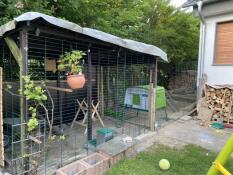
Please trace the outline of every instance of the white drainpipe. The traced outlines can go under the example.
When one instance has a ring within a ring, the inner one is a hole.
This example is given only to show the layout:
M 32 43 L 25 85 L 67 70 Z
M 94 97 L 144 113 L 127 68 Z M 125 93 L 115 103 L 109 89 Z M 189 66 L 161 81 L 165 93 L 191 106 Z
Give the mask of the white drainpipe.
M 206 25 L 205 20 L 202 14 L 203 1 L 199 1 L 197 5 L 198 5 L 198 14 L 200 18 L 201 22 L 200 29 L 200 33 L 199 50 L 199 54 L 198 67 L 197 84 L 197 98 L 198 100 L 201 96 L 202 83 L 203 79 L 204 67 L 204 61 L 205 51 L 206 35 L 205 36 L 206 30 Z

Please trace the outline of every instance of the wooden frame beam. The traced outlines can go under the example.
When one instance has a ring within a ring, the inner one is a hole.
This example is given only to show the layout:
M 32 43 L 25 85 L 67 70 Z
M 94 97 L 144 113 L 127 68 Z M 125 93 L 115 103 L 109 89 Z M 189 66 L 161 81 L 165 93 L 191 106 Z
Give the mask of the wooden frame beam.
M 17 45 L 13 39 L 9 37 L 5 37 L 4 39 L 11 52 L 20 68 L 22 67 L 22 54 L 20 50 Z
M 149 95 L 150 93 L 149 98 L 150 96 L 149 101 L 150 99 L 149 104 L 149 118 L 150 124 L 149 122 L 150 129 L 151 131 L 155 131 L 156 127 L 155 129 L 156 115 L 156 95 L 157 79 L 157 59 L 155 59 L 155 63 L 151 66 L 150 71 L 150 86 Z
M 28 33 L 26 28 L 24 28 L 19 32 L 20 44 L 19 42 L 20 46 L 19 48 L 13 38 L 9 37 L 9 36 L 4 38 L 5 41 L 10 50 L 16 61 L 19 66 L 20 70 L 19 71 L 19 76 L 20 88 L 23 92 L 24 87 L 23 76 L 27 75 L 27 70 L 28 64 L 27 66 L 28 50 Z M 23 124 L 27 118 L 27 103 L 24 97 L 22 95 L 20 98 L 20 121 L 22 124 L 20 128 L 20 141 L 21 139 L 20 146 L 21 156 L 23 157 L 25 154 L 25 147 L 24 143 L 25 137 L 25 127 Z M 22 169 L 22 173 L 25 171 L 23 170 L 27 170 L 28 167 L 23 168 L 25 169 Z M 25 161 L 24 160 L 21 162 L 23 167 L 24 167 L 24 164 Z
M 92 74 L 92 67 L 91 50 L 91 43 L 88 47 L 88 74 L 87 78 L 88 76 L 87 87 L 87 97 L 88 111 L 88 115 L 87 132 L 87 137 L 88 141 L 92 140 L 92 106 L 91 108 L 92 104 L 92 80 L 91 82 Z

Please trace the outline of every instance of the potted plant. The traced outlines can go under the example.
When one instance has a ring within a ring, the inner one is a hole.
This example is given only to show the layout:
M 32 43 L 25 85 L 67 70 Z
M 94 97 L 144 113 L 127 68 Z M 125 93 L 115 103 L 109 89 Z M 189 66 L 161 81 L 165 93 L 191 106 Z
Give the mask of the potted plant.
M 82 59 L 83 61 L 83 56 L 86 55 L 84 52 L 80 51 L 70 51 L 72 52 L 67 52 L 63 55 L 61 55 L 60 60 L 57 62 L 59 63 L 58 68 L 59 71 L 66 71 L 67 79 L 67 84 L 71 87 L 69 88 L 76 89 L 83 88 L 83 87 L 85 83 L 85 77 L 83 73 L 82 74 L 83 69 L 83 65 L 81 63 Z

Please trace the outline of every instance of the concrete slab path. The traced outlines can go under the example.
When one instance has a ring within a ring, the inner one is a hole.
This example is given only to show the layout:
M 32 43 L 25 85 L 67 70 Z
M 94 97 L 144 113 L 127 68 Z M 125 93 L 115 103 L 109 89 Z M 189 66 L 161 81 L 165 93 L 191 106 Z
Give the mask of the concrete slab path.
M 169 146 L 174 147 L 181 147 L 187 144 L 192 144 L 197 145 L 212 151 L 219 152 L 222 148 L 229 137 L 233 131 L 233 130 L 226 129 L 222 130 L 217 130 L 213 128 L 206 126 L 208 127 L 202 126 L 200 125 L 200 121 L 192 120 L 178 120 L 170 123 L 159 129 L 158 129 L 157 133 L 156 142 L 159 143 Z

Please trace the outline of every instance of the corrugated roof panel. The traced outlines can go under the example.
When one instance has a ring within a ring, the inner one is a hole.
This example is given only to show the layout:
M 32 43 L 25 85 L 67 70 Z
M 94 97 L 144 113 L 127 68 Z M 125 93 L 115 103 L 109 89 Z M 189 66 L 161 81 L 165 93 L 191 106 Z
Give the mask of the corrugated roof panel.
M 131 40 L 123 39 L 119 37 L 97 30 L 89 28 L 83 28 L 80 26 L 74 23 L 61 19 L 36 12 L 28 12 L 23 14 L 18 17 L 14 18 L 14 20 L 0 27 L 0 36 L 2 36 L 7 32 L 12 30 L 16 28 L 16 23 L 22 22 L 25 21 L 33 21 L 33 20 L 41 18 L 51 24 L 55 26 L 59 27 L 78 33 L 94 38 L 99 40 L 126 48 L 134 51 L 160 57 L 163 61 L 168 61 L 167 56 L 167 54 L 159 48 L 155 46 L 148 44 Z

